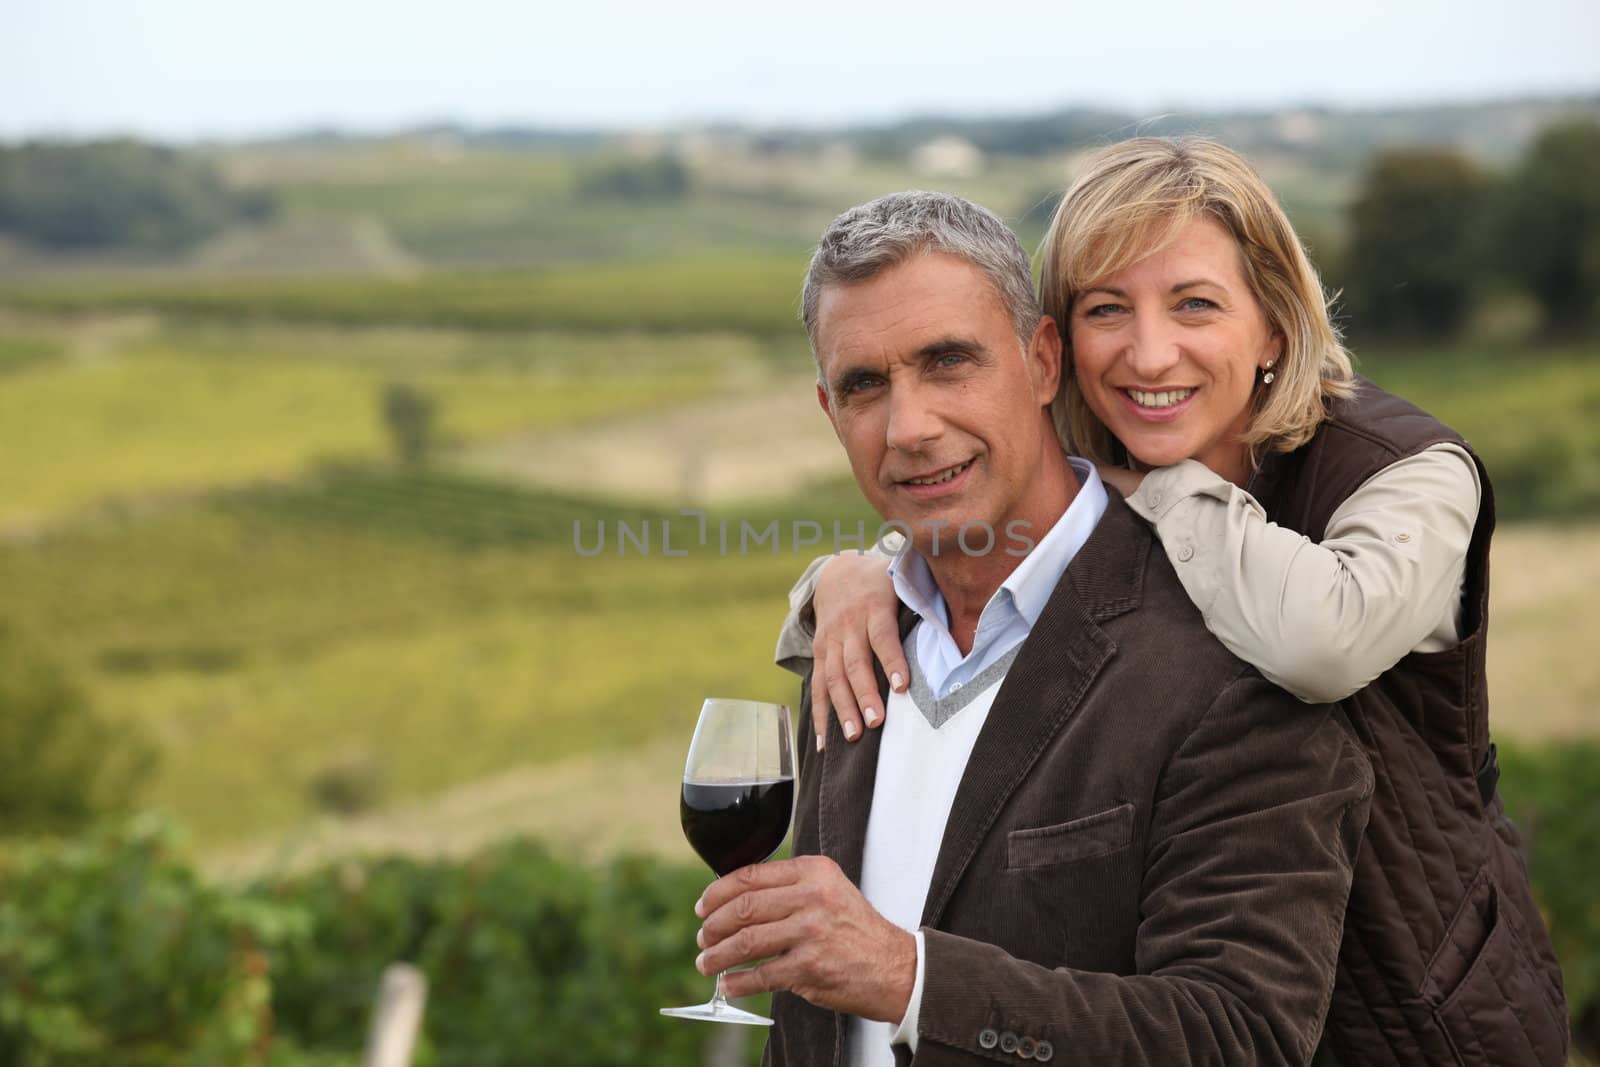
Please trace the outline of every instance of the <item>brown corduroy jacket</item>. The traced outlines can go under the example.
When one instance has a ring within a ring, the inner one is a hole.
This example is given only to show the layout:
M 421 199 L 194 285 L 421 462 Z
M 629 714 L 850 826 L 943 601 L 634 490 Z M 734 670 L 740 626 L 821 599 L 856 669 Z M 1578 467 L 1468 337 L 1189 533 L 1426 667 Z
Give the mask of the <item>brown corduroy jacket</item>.
M 926 952 L 916 1065 L 1036 1061 L 1078 1064 L 1305 1063 L 1315 1049 L 1330 997 L 1346 901 L 1372 789 L 1372 770 L 1337 708 L 1301 705 L 1231 655 L 1208 633 L 1151 533 L 1113 490 L 1107 512 L 1062 579 L 1001 686 L 971 755 L 945 830 L 922 917 Z M 830 856 L 858 882 L 881 732 L 849 745 L 833 719 L 824 753 L 803 745 L 793 851 Z M 802 1067 L 844 1063 L 845 1019 L 780 992 L 764 1063 Z

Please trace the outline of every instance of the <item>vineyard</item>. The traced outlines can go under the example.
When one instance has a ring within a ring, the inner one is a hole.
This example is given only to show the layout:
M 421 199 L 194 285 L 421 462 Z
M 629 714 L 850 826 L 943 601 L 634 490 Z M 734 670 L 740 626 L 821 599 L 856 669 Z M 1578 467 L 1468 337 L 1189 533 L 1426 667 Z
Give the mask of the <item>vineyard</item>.
M 35 1067 L 188 1063 L 283 1067 L 353 1066 L 381 968 L 401 958 L 422 966 L 434 988 L 419 1065 L 703 1063 L 706 1035 L 654 1013 L 708 992 L 692 968 L 693 900 L 708 879 L 675 830 L 681 751 L 705 695 L 794 702 L 796 681 L 770 663 L 787 587 L 834 529 L 875 528 L 811 394 L 813 368 L 796 311 L 807 246 L 836 209 L 922 177 L 878 155 L 806 166 L 757 152 L 699 163 L 660 197 L 615 194 L 661 161 L 632 154 L 439 150 L 407 142 L 373 147 L 235 147 L 215 159 L 234 187 L 272 195 L 278 211 L 169 261 L 75 260 L 0 244 L 0 697 L 0 770 L 68 779 L 114 762 L 130 782 L 98 820 L 58 839 L 26 832 L 0 842 L 0 1062 Z M 1600 1011 L 1600 936 L 1589 888 L 1600 880 L 1594 707 L 1600 702 L 1600 349 L 1589 339 L 1528 342 L 1513 300 L 1461 343 L 1358 342 L 1359 370 L 1457 426 L 1484 456 L 1498 493 L 1490 695 L 1507 805 L 1529 836 L 1533 876 L 1566 972 L 1575 1018 Z M 1034 244 L 1065 157 L 1030 158 L 940 184 L 997 206 Z M 1325 177 L 1314 159 L 1268 160 L 1297 220 L 1332 228 L 1355 186 L 1349 170 Z M 72 735 L 59 709 L 95 722 Z

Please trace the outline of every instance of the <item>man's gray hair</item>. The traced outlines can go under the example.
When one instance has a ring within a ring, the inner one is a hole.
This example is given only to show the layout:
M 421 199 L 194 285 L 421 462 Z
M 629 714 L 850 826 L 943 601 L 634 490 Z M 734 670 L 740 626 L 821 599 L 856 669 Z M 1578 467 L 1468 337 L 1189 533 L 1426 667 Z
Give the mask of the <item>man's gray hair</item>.
M 1028 255 L 1010 228 L 990 210 L 956 195 L 929 191 L 907 191 L 884 196 L 842 212 L 825 230 L 812 257 L 803 286 L 801 317 L 815 354 L 817 313 L 821 290 L 826 286 L 862 282 L 923 252 L 938 252 L 961 258 L 981 270 L 990 280 L 1010 315 L 1019 343 L 1027 347 L 1042 315 L 1034 288 Z

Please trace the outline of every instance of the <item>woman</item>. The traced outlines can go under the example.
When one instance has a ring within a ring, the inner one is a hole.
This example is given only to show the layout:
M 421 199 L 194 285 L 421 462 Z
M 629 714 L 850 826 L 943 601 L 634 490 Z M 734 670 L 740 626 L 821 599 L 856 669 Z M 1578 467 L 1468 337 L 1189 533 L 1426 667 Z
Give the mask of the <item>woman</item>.
M 1273 194 L 1240 156 L 1212 142 L 1138 138 L 1098 152 L 1063 199 L 1042 247 L 1041 301 L 1063 332 L 1069 359 L 1053 414 L 1068 449 L 1093 460 L 1154 530 L 1209 628 L 1231 651 L 1304 700 L 1342 701 L 1377 775 L 1372 813 L 1355 877 L 1322 1059 L 1346 1063 L 1562 1063 L 1566 1047 L 1565 1005 L 1554 955 L 1528 888 L 1515 834 L 1494 794 L 1483 672 L 1492 492 L 1480 463 L 1461 437 L 1423 412 L 1354 376 L 1328 316 L 1321 285 Z M 818 632 L 809 649 L 794 616 L 779 642 L 780 663 L 816 655 L 813 718 L 821 748 L 830 698 L 848 740 L 882 721 L 868 645 L 898 689 L 908 675 L 898 637 L 898 606 L 879 558 L 842 556 L 822 567 L 816 589 Z M 815 566 L 796 588 L 795 604 L 804 608 Z

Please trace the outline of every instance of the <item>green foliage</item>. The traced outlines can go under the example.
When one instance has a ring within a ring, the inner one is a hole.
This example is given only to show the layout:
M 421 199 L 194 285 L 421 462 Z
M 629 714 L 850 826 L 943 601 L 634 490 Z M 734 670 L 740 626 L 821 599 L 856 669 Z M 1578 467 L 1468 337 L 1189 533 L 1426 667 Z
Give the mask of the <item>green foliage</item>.
M 0 836 L 70 831 L 123 806 L 150 766 L 150 750 L 131 728 L 112 725 L 94 712 L 83 689 L 34 642 L 28 640 L 13 626 L 0 619 Z
M 664 153 L 645 160 L 626 159 L 593 165 L 578 177 L 576 192 L 580 198 L 595 199 L 649 200 L 680 200 L 689 190 L 690 178 L 687 167 L 674 155 Z
M 1463 324 L 1482 265 L 1482 216 L 1490 194 L 1489 179 L 1462 155 L 1438 150 L 1395 150 L 1377 157 L 1360 194 L 1350 210 L 1350 245 L 1343 266 L 1346 278 L 1345 290 L 1357 330 L 1447 337 Z
M 182 856 L 171 828 L 142 818 L 120 829 L 61 843 L 37 843 L 0 851 L 0 1062 L 17 1067 L 153 1067 L 170 1064 L 225 1067 L 264 1065 L 272 1031 L 267 951 L 305 935 L 304 915 L 263 898 L 249 898 L 202 884 Z
M 313 915 L 312 936 L 287 947 L 274 959 L 275 1013 L 283 1032 L 305 1047 L 354 1048 L 371 1007 L 372 979 L 391 961 L 404 959 L 420 967 L 430 980 L 425 1063 L 443 1067 L 496 1067 L 530 1063 L 587 1065 L 696 1064 L 707 1030 L 660 1017 L 659 1007 L 704 1000 L 711 984 L 693 971 L 695 921 L 691 905 L 710 878 L 701 871 L 626 856 L 597 871 L 560 863 L 536 845 L 513 842 L 457 866 L 395 859 L 348 864 L 263 890 L 277 900 L 294 900 Z
M 386 859 L 349 862 L 299 878 L 272 881 L 244 890 L 207 885 L 197 878 L 167 825 L 143 819 L 75 841 L 32 845 L 0 854 L 0 1059 L 10 1067 L 221 1067 L 354 1065 L 362 1047 L 380 976 L 389 963 L 409 960 L 427 974 L 430 990 L 418 1063 L 424 1067 L 698 1065 L 713 1029 L 659 1016 L 659 1007 L 706 1000 L 711 983 L 694 972 L 694 900 L 710 877 L 703 871 L 627 856 L 595 870 L 562 863 L 534 844 L 510 843 L 463 863 Z
M 432 448 L 436 405 L 434 398 L 422 389 L 408 383 L 390 383 L 384 387 L 382 398 L 382 413 L 395 456 L 401 464 L 410 467 L 422 466 Z
M 1551 127 L 1540 134 L 1506 188 L 1498 267 L 1512 283 L 1526 287 L 1542 305 L 1547 330 L 1567 335 L 1600 323 L 1600 122 L 1575 121 Z
M 627 856 L 595 869 L 565 863 L 531 842 L 511 842 L 463 862 L 357 858 L 303 876 L 272 878 L 244 890 L 212 886 L 197 879 L 170 828 L 147 818 L 70 842 L 32 844 L 0 852 L 0 1060 L 18 1067 L 153 1067 L 157 1064 L 306 1066 L 356 1063 L 382 970 L 391 962 L 411 961 L 430 981 L 419 1067 L 699 1064 L 711 1029 L 660 1017 L 657 1007 L 704 1000 L 710 984 L 692 970 L 696 923 L 690 905 L 710 877 L 702 870 Z M 1502 794 L 1529 847 L 1531 876 L 1560 956 L 1580 1041 L 1597 1039 L 1580 1025 L 1600 1001 L 1600 919 L 1591 888 L 1600 877 L 1600 744 L 1502 747 Z
M 1495 489 L 1497 513 L 1501 519 L 1572 518 L 1600 513 L 1600 361 L 1589 347 L 1555 347 L 1529 352 L 1506 346 L 1456 347 L 1388 347 L 1361 352 L 1360 369 L 1386 388 L 1410 399 L 1463 434 L 1484 459 Z
M 78 144 L 35 142 L 13 147 L 0 146 L 0 229 L 40 245 L 67 248 L 118 246 L 163 252 L 188 246 L 235 221 L 270 214 L 271 201 L 261 194 L 239 194 L 228 189 L 213 166 L 198 157 L 128 139 Z
M 1591 1057 L 1600 1056 L 1600 899 L 1594 891 L 1600 877 L 1600 743 L 1590 740 L 1544 747 L 1501 745 L 1502 795 L 1508 812 L 1518 824 L 1529 852 L 1529 871 L 1561 964 L 1578 1047 Z

